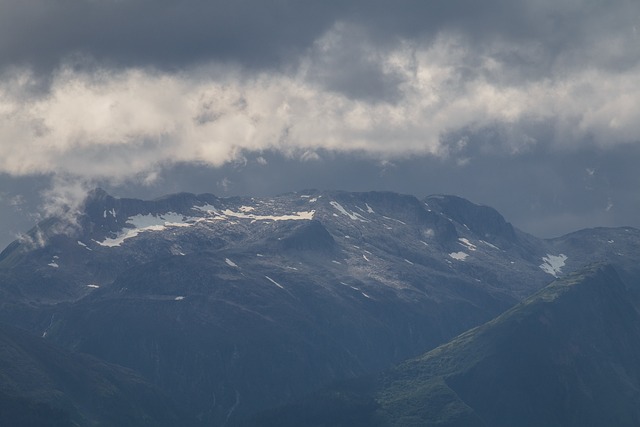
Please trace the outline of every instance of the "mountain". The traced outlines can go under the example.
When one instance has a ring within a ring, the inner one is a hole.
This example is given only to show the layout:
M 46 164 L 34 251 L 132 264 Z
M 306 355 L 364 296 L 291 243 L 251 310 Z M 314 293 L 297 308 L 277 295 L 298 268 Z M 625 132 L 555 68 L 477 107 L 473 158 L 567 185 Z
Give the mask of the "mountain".
M 227 425 L 235 420 L 292 401 L 337 380 L 372 374 L 432 349 L 471 328 L 489 321 L 555 279 L 597 260 L 612 263 L 627 283 L 638 276 L 640 232 L 631 228 L 585 230 L 558 239 L 540 240 L 513 227 L 496 210 L 452 196 L 438 195 L 423 199 L 386 192 L 359 193 L 306 191 L 269 198 L 221 198 L 208 194 L 177 194 L 150 201 L 115 198 L 98 189 L 88 197 L 83 212 L 73 224 L 51 217 L 0 252 L 0 320 L 23 328 L 66 351 L 83 353 L 132 370 L 165 392 L 180 407 L 206 425 Z
M 0 421 L 0 425 L 15 426 L 120 425 L 153 426 L 195 425 L 195 421 L 176 409 L 175 405 L 161 392 L 132 371 L 115 366 L 85 355 L 73 354 L 60 350 L 44 340 L 7 325 L 0 325 Z
M 611 266 L 594 265 L 558 280 L 493 320 L 464 334 L 418 358 L 405 362 L 375 379 L 355 381 L 315 395 L 297 404 L 263 415 L 255 425 L 272 426 L 368 425 L 373 426 L 600 426 L 605 425 L 636 426 L 640 423 L 640 312 L 629 296 L 628 290 Z

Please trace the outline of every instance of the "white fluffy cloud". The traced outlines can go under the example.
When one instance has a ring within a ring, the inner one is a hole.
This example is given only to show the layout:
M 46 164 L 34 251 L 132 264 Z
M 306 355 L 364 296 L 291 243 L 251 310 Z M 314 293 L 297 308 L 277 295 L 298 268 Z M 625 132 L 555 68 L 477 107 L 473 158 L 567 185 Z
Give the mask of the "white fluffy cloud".
M 452 151 L 446 136 L 457 132 L 472 136 L 475 131 L 498 126 L 509 131 L 500 146 L 516 153 L 537 142 L 531 123 L 551 129 L 555 144 L 568 148 L 587 142 L 603 145 L 637 142 L 640 134 L 640 72 L 638 65 L 616 70 L 595 66 L 562 69 L 534 79 L 512 79 L 512 70 L 502 59 L 519 47 L 506 43 L 496 44 L 482 52 L 474 51 L 460 36 L 442 34 L 430 45 L 404 40 L 376 51 L 362 42 L 354 53 L 368 55 L 348 78 L 357 79 L 363 67 L 375 67 L 377 81 L 391 85 L 395 96 L 389 100 L 349 95 L 329 84 L 341 73 L 338 62 L 329 59 L 349 31 L 339 24 L 317 42 L 290 72 L 246 73 L 239 69 L 202 66 L 171 73 L 138 68 L 85 72 L 63 67 L 54 75 L 47 92 L 33 92 L 36 78 L 27 69 L 16 70 L 0 84 L 0 171 L 15 175 L 51 173 L 83 178 L 125 180 L 136 177 L 151 180 L 162 166 L 179 162 L 194 162 L 216 166 L 241 158 L 245 153 L 276 150 L 304 158 L 319 149 L 360 152 L 385 159 L 415 154 L 449 155 Z M 535 57 L 535 46 L 527 53 Z

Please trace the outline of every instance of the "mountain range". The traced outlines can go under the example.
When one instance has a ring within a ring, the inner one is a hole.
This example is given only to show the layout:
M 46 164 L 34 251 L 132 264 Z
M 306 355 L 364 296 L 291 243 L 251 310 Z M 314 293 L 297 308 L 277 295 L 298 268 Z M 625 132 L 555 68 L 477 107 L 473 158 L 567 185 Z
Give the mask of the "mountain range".
M 20 349 L 28 356 L 1 360 L 4 366 L 17 363 L 30 373 L 29 360 L 60 360 L 59 365 L 38 365 L 39 378 L 58 378 L 39 389 L 28 375 L 1 382 L 0 400 L 58 415 L 61 425 L 140 425 L 180 419 L 182 425 L 288 425 L 347 425 L 602 425 L 601 420 L 628 426 L 638 422 L 638 328 L 637 323 L 640 231 L 630 227 L 581 230 L 555 239 L 540 239 L 516 229 L 495 210 L 455 196 L 439 195 L 422 198 L 385 192 L 353 193 L 309 190 L 268 198 L 220 198 L 213 195 L 181 193 L 149 201 L 115 198 L 98 189 L 88 196 L 83 209 L 74 219 L 48 218 L 0 252 L 0 320 L 8 332 L 25 340 Z M 112 407 L 106 412 L 83 401 L 87 394 Z M 345 415 L 325 422 L 319 414 Z M 67 378 L 75 378 L 77 388 L 66 385 Z

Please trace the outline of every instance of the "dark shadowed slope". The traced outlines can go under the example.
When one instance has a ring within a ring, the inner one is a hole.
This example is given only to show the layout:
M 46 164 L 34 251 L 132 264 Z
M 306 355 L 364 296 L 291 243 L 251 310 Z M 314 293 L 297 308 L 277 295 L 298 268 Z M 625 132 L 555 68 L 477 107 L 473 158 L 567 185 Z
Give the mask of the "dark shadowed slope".
M 193 421 L 177 410 L 168 399 L 132 371 L 83 355 L 67 353 L 54 347 L 43 339 L 31 336 L 26 332 L 0 323 L 0 426 L 59 426 L 82 425 L 156 426 L 193 425 Z
M 377 380 L 354 382 L 314 396 L 300 403 L 266 415 L 257 422 L 262 426 L 334 426 L 345 425 L 412 426 L 605 426 L 640 426 L 640 316 L 624 285 L 611 267 L 596 265 L 555 282 L 502 315 L 482 326 L 471 330 L 419 358 L 404 363 Z

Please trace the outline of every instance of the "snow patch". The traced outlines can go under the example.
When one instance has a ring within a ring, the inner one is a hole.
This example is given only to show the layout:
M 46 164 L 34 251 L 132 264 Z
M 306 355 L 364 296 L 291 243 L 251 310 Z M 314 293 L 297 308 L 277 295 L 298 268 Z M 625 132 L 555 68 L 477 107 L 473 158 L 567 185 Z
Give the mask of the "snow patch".
M 331 260 L 333 261 L 331 262 L 336 264 L 341 265 L 341 263 L 340 262 L 336 260 Z
M 414 263 L 406 259 L 404 259 L 405 262 L 411 265 L 414 265 Z
M 177 296 L 173 299 L 176 301 L 180 301 L 185 299 L 185 297 L 183 296 Z
M 468 248 L 469 250 L 474 251 L 478 248 L 467 239 L 465 238 L 459 238 L 460 243 Z
M 274 280 L 268 276 L 265 275 L 265 278 L 269 280 L 271 282 L 278 287 L 282 289 L 286 289 L 284 287 Z
M 542 258 L 543 263 L 538 267 L 547 273 L 557 278 L 561 272 L 561 268 L 565 266 L 565 261 L 568 259 L 566 255 L 562 254 L 556 255 L 547 254 L 547 256 Z
M 371 261 L 365 256 L 367 255 L 362 254 L 364 255 L 362 255 L 365 260 L 369 262 Z
M 230 266 L 235 268 L 239 268 L 237 264 L 236 264 L 228 258 L 225 258 L 225 263 Z
M 59 265 L 54 261 L 53 261 L 48 264 L 47 265 L 52 267 L 55 268 L 59 268 Z
M 365 202 L 366 209 L 367 207 L 367 212 L 370 213 L 375 213 L 373 209 L 366 203 Z
M 449 256 L 454 259 L 461 261 L 465 261 L 465 259 L 469 256 L 467 253 L 463 252 L 453 252 L 455 253 L 450 253 Z
M 209 214 L 216 214 L 219 212 L 218 211 L 214 206 L 209 204 L 205 204 L 204 206 L 194 206 L 192 209 L 203 212 Z
M 88 284 L 90 285 L 86 285 L 86 287 L 96 289 L 100 288 L 100 285 L 94 284 Z
M 280 221 L 291 220 L 312 220 L 316 211 L 302 211 L 291 214 L 281 215 L 258 215 L 249 213 L 256 209 L 250 206 L 242 206 L 239 208 L 240 212 L 235 212 L 228 209 L 220 213 L 214 206 L 208 204 L 203 206 L 195 206 L 191 209 L 206 213 L 205 214 L 216 218 L 188 217 L 174 212 L 158 215 L 146 214 L 148 215 L 138 215 L 128 218 L 126 223 L 129 227 L 122 230 L 119 234 L 112 238 L 107 238 L 101 242 L 95 242 L 102 246 L 111 247 L 120 246 L 126 240 L 138 236 L 140 233 L 148 231 L 162 231 L 169 227 L 190 227 L 202 221 L 219 220 L 229 217 L 239 218 L 243 219 Z
M 293 214 L 282 215 L 278 216 L 268 215 L 264 215 L 248 214 L 244 212 L 234 212 L 228 209 L 222 212 L 226 216 L 244 219 L 261 220 L 283 221 L 290 220 L 312 220 L 316 210 L 308 211 L 300 211 Z
M 480 240 L 480 242 L 494 249 L 499 250 L 501 249 L 496 246 L 490 243 L 483 240 Z
M 107 247 L 115 247 L 120 246 L 126 240 L 135 237 L 143 231 L 147 230 L 133 229 L 127 229 L 121 234 L 114 238 L 107 238 L 101 242 L 96 241 L 99 245 Z
M 383 216 L 383 218 L 394 221 L 400 223 L 404 225 L 406 225 L 406 223 L 400 220 L 394 218 L 386 217 L 388 216 Z
M 154 215 L 150 214 L 144 215 L 140 214 L 129 218 L 126 223 L 134 228 L 123 229 L 115 238 L 107 238 L 102 242 L 95 241 L 102 246 L 111 247 L 120 246 L 126 240 L 135 237 L 139 234 L 146 231 L 160 231 L 164 230 L 168 227 L 188 227 L 195 224 L 194 218 L 187 218 L 180 214 L 171 212 L 161 215 Z
M 357 213 L 353 213 L 348 211 L 341 205 L 337 202 L 335 201 L 331 201 L 330 204 L 337 210 L 342 214 L 348 216 L 351 220 L 365 222 L 369 222 L 363 217 Z
M 371 299 L 371 297 L 365 293 L 363 292 L 361 292 L 362 295 L 367 298 Z

